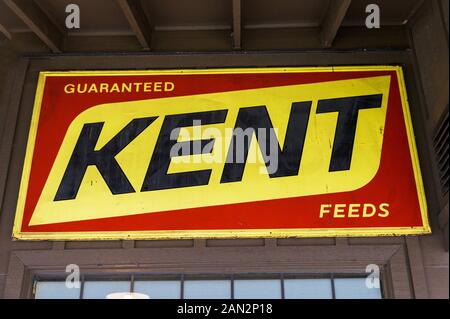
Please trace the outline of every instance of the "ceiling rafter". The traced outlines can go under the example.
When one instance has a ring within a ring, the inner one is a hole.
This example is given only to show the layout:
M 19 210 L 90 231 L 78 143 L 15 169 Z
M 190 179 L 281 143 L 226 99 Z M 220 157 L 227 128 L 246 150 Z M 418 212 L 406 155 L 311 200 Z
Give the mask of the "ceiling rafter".
M 320 35 L 323 48 L 328 48 L 332 46 L 333 42 L 345 16 L 348 9 L 351 3 L 351 0 L 334 0 L 329 2 L 330 3 L 324 18 L 322 22 Z
M 233 49 L 237 50 L 241 49 L 242 45 L 241 46 L 242 38 L 241 40 L 242 25 L 241 4 L 241 0 L 232 0 L 233 25 Z
M 139 0 L 116 0 L 123 12 L 130 25 L 138 40 L 144 50 L 150 50 L 151 44 L 151 25 L 146 16 Z
M 61 46 L 64 36 L 35 2 L 27 0 L 3 0 L 6 5 L 15 13 L 17 17 L 23 21 L 28 28 L 34 33 L 50 48 L 52 52 L 58 53 L 62 51 Z
M 12 35 L 5 26 L 0 23 L 0 34 L 1 34 L 5 37 L 10 40 L 12 39 Z

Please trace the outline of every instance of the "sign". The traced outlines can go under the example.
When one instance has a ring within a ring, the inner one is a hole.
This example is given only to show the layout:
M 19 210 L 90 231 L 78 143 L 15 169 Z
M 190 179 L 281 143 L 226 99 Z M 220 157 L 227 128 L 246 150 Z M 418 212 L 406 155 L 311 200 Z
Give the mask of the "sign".
M 20 239 L 150 239 L 175 238 L 361 236 L 419 234 L 429 233 L 426 204 L 401 67 L 387 66 L 367 67 L 285 68 L 186 70 L 40 72 L 19 196 L 13 237 Z

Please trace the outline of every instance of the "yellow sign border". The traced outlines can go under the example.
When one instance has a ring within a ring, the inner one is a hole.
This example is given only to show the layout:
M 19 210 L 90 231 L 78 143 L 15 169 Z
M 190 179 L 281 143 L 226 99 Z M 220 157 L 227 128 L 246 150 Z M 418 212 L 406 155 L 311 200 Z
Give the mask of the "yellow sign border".
M 39 75 L 34 104 L 21 180 L 16 213 L 13 229 L 13 239 L 26 240 L 122 240 L 143 239 L 147 240 L 170 239 L 219 238 L 274 238 L 303 237 L 364 237 L 414 235 L 427 234 L 431 233 L 428 217 L 426 200 L 415 140 L 403 73 L 402 66 L 376 65 L 374 66 L 305 67 L 294 67 L 246 68 L 190 69 L 144 70 L 90 71 L 41 71 Z M 285 229 L 203 230 L 138 231 L 92 232 L 40 232 L 32 233 L 20 231 L 22 222 L 27 191 L 41 107 L 46 78 L 50 76 L 81 76 L 134 75 L 147 75 L 151 73 L 155 75 L 192 74 L 266 73 L 319 72 L 336 72 L 349 71 L 395 71 L 397 76 L 408 140 L 423 225 L 419 227 L 385 227 L 337 228 L 307 228 Z

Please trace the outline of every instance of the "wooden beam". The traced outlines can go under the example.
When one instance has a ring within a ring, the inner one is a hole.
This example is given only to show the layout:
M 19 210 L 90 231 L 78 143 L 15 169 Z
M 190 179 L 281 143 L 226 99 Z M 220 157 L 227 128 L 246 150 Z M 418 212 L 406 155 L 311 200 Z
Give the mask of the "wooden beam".
M 137 0 L 117 0 L 117 2 L 121 8 L 131 27 L 137 38 L 144 50 L 149 50 L 151 43 L 151 26 L 149 22 L 139 1 Z
M 61 44 L 63 39 L 63 35 L 51 21 L 43 11 L 38 7 L 34 1 L 24 0 L 3 0 L 6 5 L 32 30 L 53 52 L 57 53 L 61 52 Z
M 440 227 L 443 231 L 444 243 L 444 247 L 446 251 L 449 251 L 449 208 L 448 195 L 447 197 L 447 202 L 445 206 L 444 206 L 439 214 L 438 218 Z
M 340 26 L 350 5 L 351 0 L 334 0 L 329 2 L 330 3 L 326 14 L 322 22 L 321 31 L 321 42 L 323 47 L 327 48 L 331 47 Z
M 4 27 L 0 22 L 0 34 L 1 34 L 5 37 L 10 40 L 12 39 L 12 35 L 11 34 L 7 29 L 8 28 Z
M 232 0 L 233 23 L 233 49 L 237 50 L 241 49 L 241 37 L 242 23 L 241 18 L 242 20 L 241 11 L 241 0 Z

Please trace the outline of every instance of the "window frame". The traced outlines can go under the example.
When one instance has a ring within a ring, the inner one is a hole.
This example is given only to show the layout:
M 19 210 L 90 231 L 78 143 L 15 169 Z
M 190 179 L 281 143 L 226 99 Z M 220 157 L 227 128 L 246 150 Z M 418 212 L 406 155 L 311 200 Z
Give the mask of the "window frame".
M 78 299 L 83 299 L 85 283 L 89 281 L 130 281 L 130 287 L 129 292 L 134 292 L 134 285 L 135 281 L 161 281 L 172 280 L 180 282 L 180 300 L 184 300 L 184 293 L 185 281 L 218 280 L 230 280 L 230 300 L 235 300 L 235 280 L 280 280 L 281 299 L 285 299 L 285 288 L 284 281 L 288 279 L 329 279 L 331 282 L 331 287 L 332 299 L 336 299 L 335 279 L 367 278 L 369 274 L 352 272 L 347 273 L 343 272 L 303 273 L 283 273 L 273 272 L 263 273 L 259 272 L 251 273 L 241 273 L 219 274 L 208 273 L 187 274 L 181 273 L 177 274 L 165 273 L 138 273 L 132 272 L 119 274 L 115 273 L 105 272 L 106 273 L 86 274 L 80 275 L 80 294 Z M 35 274 L 32 277 L 32 288 L 28 297 L 34 300 L 36 291 L 35 287 L 38 282 L 60 282 L 65 280 L 64 276 L 57 275 Z M 380 271 L 380 291 L 381 299 L 386 299 L 386 289 L 384 272 Z

